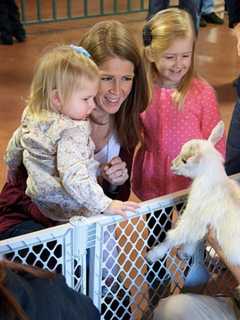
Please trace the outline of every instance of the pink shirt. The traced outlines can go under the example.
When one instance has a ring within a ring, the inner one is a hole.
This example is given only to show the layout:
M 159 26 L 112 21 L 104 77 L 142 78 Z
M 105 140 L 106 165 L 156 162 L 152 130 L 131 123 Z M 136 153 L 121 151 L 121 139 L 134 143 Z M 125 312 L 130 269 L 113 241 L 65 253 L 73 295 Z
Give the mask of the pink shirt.
M 186 96 L 183 109 L 180 112 L 173 102 L 171 95 L 174 89 L 164 88 L 155 85 L 153 91 L 153 96 L 152 101 L 145 112 L 141 114 L 144 138 L 144 145 L 137 151 L 133 165 L 132 186 L 134 193 L 142 200 L 147 200 L 183 189 L 189 187 L 191 181 L 187 178 L 175 175 L 171 172 L 170 168 L 172 160 L 178 155 L 183 144 L 189 140 L 195 138 L 202 138 L 207 139 L 213 128 L 220 119 L 215 93 L 213 88 L 203 80 L 199 79 L 194 79 Z M 217 148 L 225 156 L 225 138 L 218 143 Z

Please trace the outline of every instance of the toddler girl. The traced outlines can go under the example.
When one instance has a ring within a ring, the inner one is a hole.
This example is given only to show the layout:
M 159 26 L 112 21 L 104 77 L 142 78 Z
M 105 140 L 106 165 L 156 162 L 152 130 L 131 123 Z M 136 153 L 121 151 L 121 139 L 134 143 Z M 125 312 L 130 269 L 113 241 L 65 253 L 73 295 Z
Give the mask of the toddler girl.
M 105 195 L 96 178 L 98 166 L 98 162 L 94 160 L 94 145 L 90 137 L 90 128 L 88 117 L 95 107 L 94 98 L 98 90 L 99 80 L 99 72 L 97 67 L 90 57 L 89 53 L 81 47 L 72 46 L 59 46 L 46 53 L 40 60 L 33 78 L 28 103 L 22 117 L 21 125 L 15 132 L 8 145 L 5 158 L 12 173 L 23 163 L 27 170 L 28 175 L 26 192 L 48 218 L 59 221 L 66 221 L 74 215 L 83 215 L 87 216 L 99 213 L 125 215 L 127 210 L 135 210 L 138 204 L 113 200 Z

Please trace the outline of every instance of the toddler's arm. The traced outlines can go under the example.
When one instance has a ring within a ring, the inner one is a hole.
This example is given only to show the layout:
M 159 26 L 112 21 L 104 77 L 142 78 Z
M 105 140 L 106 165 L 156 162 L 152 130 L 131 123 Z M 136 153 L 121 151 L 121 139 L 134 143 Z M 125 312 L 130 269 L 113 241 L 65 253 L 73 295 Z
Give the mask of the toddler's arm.
M 6 163 L 10 170 L 11 174 L 15 171 L 21 166 L 23 158 L 23 149 L 21 143 L 21 139 L 22 131 L 21 126 L 16 129 L 11 138 L 9 141 L 5 154 L 4 159 Z
M 57 165 L 63 186 L 66 190 L 82 207 L 86 207 L 89 211 L 95 214 L 102 212 L 105 214 L 113 214 L 126 216 L 126 211 L 134 211 L 138 206 L 137 204 L 130 202 L 114 201 L 105 195 L 102 188 L 97 182 L 96 175 L 99 164 L 98 162 L 94 160 L 93 149 L 91 141 L 88 137 L 75 129 L 65 132 L 58 144 L 57 159 Z
M 74 128 L 75 129 L 66 130 L 58 143 L 57 152 L 57 166 L 62 184 L 66 191 L 78 202 L 80 207 L 85 207 L 94 214 L 102 212 L 109 207 L 113 200 L 106 196 L 100 186 L 97 182 L 96 175 L 97 168 L 99 164 L 94 160 L 93 153 L 93 149 L 91 142 L 85 132 Z

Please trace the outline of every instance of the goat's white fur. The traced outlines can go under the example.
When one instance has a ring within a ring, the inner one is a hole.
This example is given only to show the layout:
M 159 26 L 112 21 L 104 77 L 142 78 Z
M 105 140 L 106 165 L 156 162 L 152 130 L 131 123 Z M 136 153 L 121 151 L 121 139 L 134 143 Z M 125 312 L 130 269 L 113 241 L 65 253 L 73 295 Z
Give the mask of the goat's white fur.
M 174 173 L 192 178 L 193 182 L 190 191 L 187 204 L 183 214 L 178 220 L 176 228 L 168 232 L 165 241 L 148 252 L 147 257 L 148 261 L 155 262 L 158 258 L 162 258 L 172 247 L 183 245 L 183 252 L 188 256 L 193 255 L 197 241 L 203 239 L 208 231 L 208 226 L 212 227 L 216 232 L 216 237 L 225 255 L 229 262 L 235 265 L 240 265 L 240 252 L 239 248 L 240 240 L 240 188 L 236 182 L 231 179 L 226 175 L 221 154 L 216 150 L 214 146 L 222 137 L 224 133 L 224 125 L 221 120 L 213 130 L 208 140 L 191 140 L 184 144 L 179 155 L 172 163 L 172 169 Z

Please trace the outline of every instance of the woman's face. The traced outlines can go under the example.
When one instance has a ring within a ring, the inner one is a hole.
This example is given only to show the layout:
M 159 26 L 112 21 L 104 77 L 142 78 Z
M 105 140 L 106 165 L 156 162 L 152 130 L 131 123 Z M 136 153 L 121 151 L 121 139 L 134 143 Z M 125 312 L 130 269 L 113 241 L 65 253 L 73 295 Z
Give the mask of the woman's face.
M 113 114 L 117 113 L 120 108 L 122 104 L 128 96 L 131 91 L 133 82 L 134 74 L 134 67 L 133 63 L 127 60 L 124 60 L 117 57 L 107 59 L 103 64 L 99 65 L 100 75 L 100 83 L 99 90 L 95 98 L 96 108 L 91 115 L 96 116 L 99 111 L 104 111 L 104 113 Z

